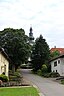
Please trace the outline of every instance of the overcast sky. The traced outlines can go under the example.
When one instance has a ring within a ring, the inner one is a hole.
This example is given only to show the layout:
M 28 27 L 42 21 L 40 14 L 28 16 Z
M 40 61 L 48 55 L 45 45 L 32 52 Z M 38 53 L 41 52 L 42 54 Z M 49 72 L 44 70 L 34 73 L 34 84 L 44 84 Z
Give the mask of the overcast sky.
M 18 28 L 23 28 L 28 36 L 29 32 L 29 29 L 31 25 L 33 29 L 33 31 L 34 37 L 36 38 L 40 36 L 40 34 L 42 34 L 44 38 L 45 38 L 47 42 L 50 47 L 50 48 L 55 46 L 60 47 L 64 47 L 64 0 L 0 0 L 0 30 L 3 30 L 5 28 L 16 28 L 20 29 Z

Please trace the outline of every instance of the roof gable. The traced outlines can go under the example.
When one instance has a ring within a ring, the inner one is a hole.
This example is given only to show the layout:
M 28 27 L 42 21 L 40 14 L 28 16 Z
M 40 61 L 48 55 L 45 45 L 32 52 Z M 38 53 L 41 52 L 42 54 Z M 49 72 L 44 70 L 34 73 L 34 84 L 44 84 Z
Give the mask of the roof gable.
M 1 52 L 8 61 L 10 60 L 8 56 L 2 47 L 1 49 L 0 47 L 0 54 Z
M 61 58 L 64 58 L 64 54 L 53 58 L 48 62 L 52 62 L 51 61 Z

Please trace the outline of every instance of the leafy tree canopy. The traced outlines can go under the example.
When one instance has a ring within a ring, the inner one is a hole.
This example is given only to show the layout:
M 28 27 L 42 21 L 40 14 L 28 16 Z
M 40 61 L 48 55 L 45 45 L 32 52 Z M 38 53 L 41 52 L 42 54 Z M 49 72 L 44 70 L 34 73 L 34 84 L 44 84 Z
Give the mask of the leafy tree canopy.
M 13 63 L 14 64 L 17 66 L 18 66 L 22 63 L 20 62 L 24 62 L 28 59 L 30 51 L 30 47 L 28 43 L 28 37 L 29 36 L 25 35 L 25 31 L 22 29 L 17 29 L 7 28 L 2 31 L 0 31 L 0 46 L 5 49 L 5 51 L 9 56 Z
M 40 37 L 36 39 L 35 43 L 33 47 L 32 56 L 32 63 L 34 71 L 37 71 L 39 68 L 40 70 L 43 64 L 47 64 L 47 63 L 49 59 L 49 53 L 50 55 L 49 47 L 46 41 L 41 34 Z
M 60 54 L 58 50 L 55 51 L 51 53 L 50 54 L 51 58 L 53 58 L 59 56 Z

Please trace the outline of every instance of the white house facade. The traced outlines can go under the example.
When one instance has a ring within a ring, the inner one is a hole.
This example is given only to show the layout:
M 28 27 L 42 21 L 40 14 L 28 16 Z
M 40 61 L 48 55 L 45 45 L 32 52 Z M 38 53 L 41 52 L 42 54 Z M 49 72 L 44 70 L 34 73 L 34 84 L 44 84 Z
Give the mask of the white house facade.
M 4 71 L 5 73 L 5 75 L 8 76 L 9 68 L 9 59 L 7 55 L 2 48 L 1 50 L 0 48 L 0 73 L 1 75 Z
M 62 56 L 59 56 L 55 58 L 50 61 L 51 65 L 51 71 L 53 72 L 57 72 L 61 75 L 59 76 L 64 76 L 64 55 L 60 55 Z

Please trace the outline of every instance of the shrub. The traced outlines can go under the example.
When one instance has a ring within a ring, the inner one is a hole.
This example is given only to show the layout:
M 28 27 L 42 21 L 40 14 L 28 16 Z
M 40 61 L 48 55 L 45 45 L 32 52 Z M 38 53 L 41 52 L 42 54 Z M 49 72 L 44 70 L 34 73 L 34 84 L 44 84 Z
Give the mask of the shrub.
M 57 72 L 51 72 L 50 74 L 49 72 L 49 77 L 59 77 L 61 75 Z
M 38 75 L 42 76 L 42 71 L 39 69 L 37 72 Z
M 60 76 L 58 72 L 53 72 L 49 73 L 42 73 L 42 76 L 49 78 L 49 77 L 56 78 L 54 77 L 59 77 Z
M 8 77 L 6 75 L 2 74 L 0 76 L 0 80 L 4 81 L 2 82 L 7 82 L 8 81 Z
M 15 72 L 14 75 L 14 76 L 19 77 L 21 77 L 21 74 L 19 72 Z
M 9 81 L 16 81 L 17 77 L 15 76 L 9 76 Z
M 64 80 L 61 80 L 61 84 L 64 84 Z
M 9 75 L 9 81 L 20 81 L 21 79 L 21 75 L 17 70 L 13 75 Z
M 47 78 L 49 78 L 49 76 L 50 78 L 49 73 L 44 73 L 41 75 Z
M 9 70 L 9 75 L 13 75 L 12 70 Z
M 12 76 L 21 77 L 21 75 L 18 69 L 17 71 L 13 73 L 11 69 L 9 72 L 9 76 Z
M 42 73 L 46 73 L 47 72 L 47 68 L 46 64 L 43 64 L 41 69 Z

